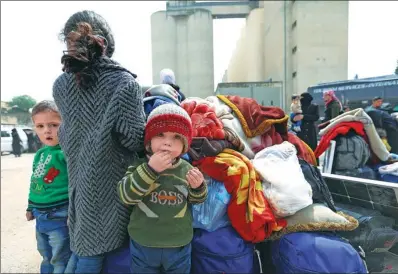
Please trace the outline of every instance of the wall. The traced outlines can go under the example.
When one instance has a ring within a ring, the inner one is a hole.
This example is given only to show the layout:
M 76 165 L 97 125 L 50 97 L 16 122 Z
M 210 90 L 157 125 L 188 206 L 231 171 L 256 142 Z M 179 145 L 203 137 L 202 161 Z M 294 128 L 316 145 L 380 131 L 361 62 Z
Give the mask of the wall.
M 182 91 L 187 97 L 192 96 L 206 97 L 213 94 L 214 90 L 213 40 L 213 25 L 211 12 L 204 9 L 198 9 L 194 11 L 183 11 L 178 15 L 174 12 L 172 17 L 165 11 L 159 11 L 151 15 L 152 57 L 153 83 L 156 84 L 160 83 L 159 72 L 164 68 L 170 68 L 175 72 L 177 84 L 181 87 Z
M 232 56 L 228 69 L 228 74 L 227 76 L 228 82 L 243 82 L 264 81 L 264 64 L 263 51 L 264 43 L 263 39 L 264 27 L 264 11 L 262 8 L 258 8 L 251 11 L 241 32 L 241 36 L 237 43 L 236 48 Z
M 295 37 L 292 41 L 290 52 L 293 47 L 297 45 L 297 50 L 293 57 L 296 59 L 293 70 L 297 72 L 297 77 L 293 80 L 297 82 L 294 92 L 299 93 L 306 91 L 308 87 L 320 83 L 344 80 L 347 80 L 348 68 L 348 18 L 349 14 L 348 1 L 295 1 L 292 7 L 292 16 L 296 22 L 296 27 L 291 31 L 296 33 Z

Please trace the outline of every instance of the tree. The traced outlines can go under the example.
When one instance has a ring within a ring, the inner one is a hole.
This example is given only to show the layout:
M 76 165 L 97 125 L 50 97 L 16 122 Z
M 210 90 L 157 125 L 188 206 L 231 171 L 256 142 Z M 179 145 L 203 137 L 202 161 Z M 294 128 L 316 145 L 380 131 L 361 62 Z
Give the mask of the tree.
M 10 107 L 15 108 L 17 108 L 25 112 L 28 112 L 30 108 L 31 108 L 36 104 L 36 100 L 28 95 L 23 95 L 21 96 L 17 96 L 12 98 L 12 100 L 8 103 Z
M 395 74 L 398 75 L 398 59 L 397 61 L 397 66 L 395 70 Z

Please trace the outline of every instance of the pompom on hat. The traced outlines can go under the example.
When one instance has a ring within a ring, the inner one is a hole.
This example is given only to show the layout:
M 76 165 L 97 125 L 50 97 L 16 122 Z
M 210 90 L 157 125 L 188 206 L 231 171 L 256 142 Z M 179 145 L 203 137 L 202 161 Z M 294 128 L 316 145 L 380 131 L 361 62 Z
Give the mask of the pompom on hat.
M 145 130 L 144 142 L 145 146 L 149 145 L 152 138 L 156 136 L 161 133 L 167 132 L 171 132 L 180 134 L 184 139 L 184 149 L 183 154 L 187 152 L 192 141 L 193 134 L 192 125 L 191 119 L 188 113 L 181 107 L 171 103 L 167 103 L 159 106 L 156 108 L 149 114 L 146 125 Z

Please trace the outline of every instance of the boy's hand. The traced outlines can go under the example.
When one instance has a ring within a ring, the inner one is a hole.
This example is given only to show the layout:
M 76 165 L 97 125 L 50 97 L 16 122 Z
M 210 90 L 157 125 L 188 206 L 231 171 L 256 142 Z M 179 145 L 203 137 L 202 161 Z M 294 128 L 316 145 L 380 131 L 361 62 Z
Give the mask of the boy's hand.
M 159 173 L 163 171 L 172 167 L 172 164 L 173 160 L 171 156 L 171 153 L 166 151 L 159 151 L 150 157 L 148 164 L 152 169 Z
M 201 186 L 204 180 L 204 177 L 202 173 L 196 168 L 192 168 L 194 169 L 189 170 L 186 177 L 188 182 L 191 187 L 191 188 L 195 189 Z
M 26 217 L 27 221 L 30 221 L 34 219 L 34 217 L 31 211 L 26 211 Z

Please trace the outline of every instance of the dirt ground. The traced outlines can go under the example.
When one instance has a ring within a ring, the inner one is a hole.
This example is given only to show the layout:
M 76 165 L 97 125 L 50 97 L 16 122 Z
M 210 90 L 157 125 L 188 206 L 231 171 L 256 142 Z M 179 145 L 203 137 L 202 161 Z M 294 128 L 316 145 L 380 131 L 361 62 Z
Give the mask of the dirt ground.
M 25 212 L 27 204 L 30 178 L 33 158 L 33 154 L 23 154 L 20 158 L 16 158 L 12 155 L 1 156 L 1 273 L 38 273 L 41 259 L 36 248 L 35 231 L 35 221 L 27 222 L 25 216 Z

